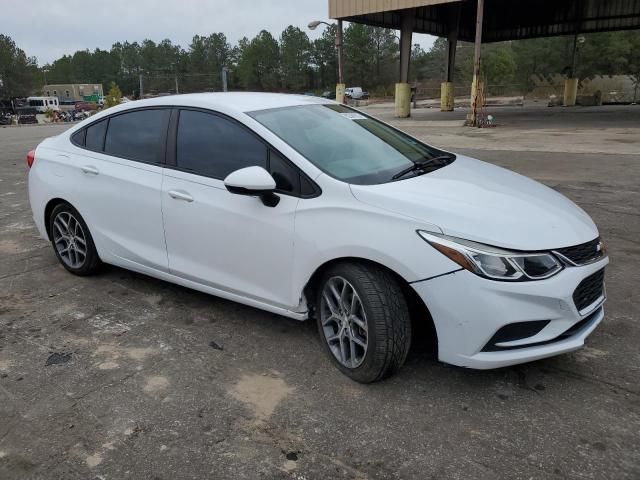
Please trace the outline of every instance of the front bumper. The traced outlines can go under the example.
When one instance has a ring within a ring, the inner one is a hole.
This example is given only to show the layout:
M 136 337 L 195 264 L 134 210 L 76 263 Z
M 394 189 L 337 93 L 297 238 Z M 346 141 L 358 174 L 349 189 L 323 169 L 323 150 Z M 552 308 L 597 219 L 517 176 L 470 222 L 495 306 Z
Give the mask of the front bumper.
M 604 295 L 591 305 L 578 311 L 573 300 L 573 293 L 582 280 L 605 267 L 609 261 L 607 257 L 587 266 L 567 268 L 555 276 L 545 280 L 528 282 L 503 282 L 487 280 L 463 269 L 451 274 L 411 284 L 429 309 L 434 321 L 438 337 L 439 359 L 445 363 L 477 369 L 497 368 L 540 359 L 576 350 L 583 346 L 586 338 L 604 318 L 603 304 L 605 299 Z M 511 323 L 549 321 L 536 335 L 501 343 L 499 351 L 486 351 L 486 347 L 498 330 Z

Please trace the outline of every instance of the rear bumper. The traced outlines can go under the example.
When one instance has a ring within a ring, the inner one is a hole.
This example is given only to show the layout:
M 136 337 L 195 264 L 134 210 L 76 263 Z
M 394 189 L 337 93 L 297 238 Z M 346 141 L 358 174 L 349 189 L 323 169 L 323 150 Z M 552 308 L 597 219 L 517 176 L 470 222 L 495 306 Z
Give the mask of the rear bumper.
M 608 265 L 608 257 L 587 266 L 567 268 L 554 277 L 545 280 L 532 282 L 498 282 L 484 279 L 464 270 L 430 280 L 411 284 L 429 308 L 434 321 L 438 336 L 439 360 L 450 364 L 477 369 L 492 369 L 532 361 L 576 350 L 583 346 L 586 338 L 604 318 L 604 295 L 588 307 L 578 311 L 573 300 L 573 293 L 582 280 Z M 534 322 L 547 321 L 546 325 L 533 335 L 528 337 L 494 344 L 499 348 L 487 348 L 498 331 L 506 325 L 521 322 Z

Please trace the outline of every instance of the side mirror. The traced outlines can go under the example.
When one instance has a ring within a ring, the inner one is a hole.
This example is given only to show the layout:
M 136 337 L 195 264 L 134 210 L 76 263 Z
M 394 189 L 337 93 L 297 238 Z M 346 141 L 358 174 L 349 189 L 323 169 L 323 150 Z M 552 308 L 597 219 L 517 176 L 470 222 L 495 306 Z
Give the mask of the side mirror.
M 253 166 L 240 169 L 233 172 L 226 177 L 224 181 L 225 186 L 230 193 L 249 196 L 258 196 L 266 206 L 275 207 L 279 203 L 280 199 L 274 192 L 276 188 L 276 183 L 272 176 L 263 168 L 258 166 Z

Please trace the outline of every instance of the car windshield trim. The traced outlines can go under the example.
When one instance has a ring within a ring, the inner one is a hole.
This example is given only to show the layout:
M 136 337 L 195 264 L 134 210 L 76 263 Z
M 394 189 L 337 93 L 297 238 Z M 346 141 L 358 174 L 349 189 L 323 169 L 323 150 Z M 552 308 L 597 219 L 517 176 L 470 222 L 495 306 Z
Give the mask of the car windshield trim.
M 360 111 L 340 104 L 330 103 L 318 103 L 256 110 L 245 113 L 287 144 L 317 168 L 331 177 L 349 184 L 368 185 L 382 184 L 400 180 L 393 178 L 399 171 L 414 167 L 435 158 L 450 157 L 450 162 L 439 162 L 419 174 L 429 173 L 452 163 L 456 158 L 454 154 L 437 149 L 418 140 L 396 128 Z M 332 138 L 331 144 L 326 142 L 325 138 Z M 353 123 L 361 128 L 352 129 Z M 335 114 L 329 114 L 326 110 L 331 110 Z

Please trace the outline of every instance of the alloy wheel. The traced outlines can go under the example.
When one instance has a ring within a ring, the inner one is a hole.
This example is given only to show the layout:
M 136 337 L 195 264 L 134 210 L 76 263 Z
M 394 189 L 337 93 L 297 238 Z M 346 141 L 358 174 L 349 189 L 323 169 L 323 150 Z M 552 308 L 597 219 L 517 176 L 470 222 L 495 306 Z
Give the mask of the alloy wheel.
M 362 303 L 354 287 L 343 277 L 336 276 L 328 279 L 323 288 L 320 306 L 320 318 L 325 339 L 331 351 L 340 364 L 348 368 L 353 369 L 361 365 L 366 356 L 368 344 L 368 328 L 366 316 Z
M 81 268 L 87 258 L 87 242 L 86 235 L 79 221 L 69 212 L 64 211 L 59 213 L 55 218 L 53 224 L 53 237 L 55 248 L 63 262 L 70 268 L 75 269 Z

